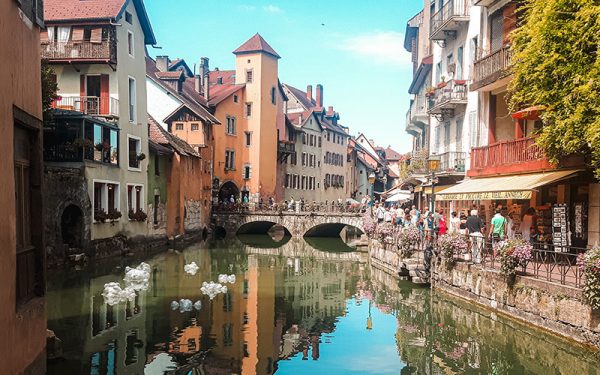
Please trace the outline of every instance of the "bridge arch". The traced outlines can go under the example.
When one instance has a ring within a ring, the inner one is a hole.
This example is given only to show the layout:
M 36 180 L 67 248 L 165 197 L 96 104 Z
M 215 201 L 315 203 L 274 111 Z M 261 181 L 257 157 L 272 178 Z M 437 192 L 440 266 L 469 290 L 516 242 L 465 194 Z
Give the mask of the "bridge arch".
M 268 234 L 272 229 L 276 229 L 283 230 L 285 236 L 291 236 L 290 231 L 284 226 L 277 222 L 265 220 L 257 220 L 255 221 L 250 221 L 246 222 L 239 226 L 236 232 L 237 235 L 256 234 Z M 274 228 L 278 226 L 280 228 Z

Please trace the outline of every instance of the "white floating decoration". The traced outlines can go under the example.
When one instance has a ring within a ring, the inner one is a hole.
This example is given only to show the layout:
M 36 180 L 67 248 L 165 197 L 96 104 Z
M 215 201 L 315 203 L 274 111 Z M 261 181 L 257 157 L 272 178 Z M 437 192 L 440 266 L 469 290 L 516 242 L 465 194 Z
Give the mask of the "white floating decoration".
M 184 270 L 187 274 L 194 275 L 196 274 L 199 269 L 199 268 L 195 262 L 192 262 L 189 264 L 184 265 Z
M 172 301 L 170 306 L 171 308 L 171 310 L 177 310 L 179 307 L 179 303 L 176 301 Z
M 219 293 L 223 293 L 223 285 L 212 281 L 208 282 L 203 282 L 202 286 L 200 289 L 204 295 L 208 295 L 209 299 L 211 300 L 215 298 Z M 227 290 L 225 286 L 225 293 L 226 291 Z
M 220 274 L 218 277 L 218 282 L 221 283 L 226 283 L 227 281 L 227 279 L 228 275 L 224 274 Z
M 180 312 L 188 312 L 192 310 L 192 301 L 188 299 L 181 299 L 179 302 L 179 308 Z
M 124 280 L 127 286 L 132 288 L 137 291 L 143 290 L 147 290 L 150 276 L 150 267 L 147 263 L 142 263 L 135 268 L 126 267 Z
M 202 305 L 201 301 L 199 300 L 195 302 L 193 306 L 195 309 L 199 311 L 201 309 Z
M 116 282 L 112 282 L 104 284 L 104 289 L 102 294 L 106 303 L 111 306 L 116 305 L 121 302 L 132 301 L 136 298 L 135 290 L 131 287 L 121 288 L 120 284 Z
M 230 274 L 232 275 L 227 276 L 227 282 L 231 284 L 234 284 L 236 281 L 236 275 L 234 274 Z

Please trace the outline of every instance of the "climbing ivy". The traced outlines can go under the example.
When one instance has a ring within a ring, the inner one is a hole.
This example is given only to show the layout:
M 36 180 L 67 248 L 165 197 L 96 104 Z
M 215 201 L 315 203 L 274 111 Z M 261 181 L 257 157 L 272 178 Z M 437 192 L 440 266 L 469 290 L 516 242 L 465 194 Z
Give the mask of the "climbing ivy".
M 525 0 L 520 14 L 522 22 L 511 36 L 513 56 L 513 79 L 509 86 L 511 111 L 515 111 L 527 106 L 542 105 L 547 107 L 541 116 L 545 124 L 537 143 L 545 150 L 552 162 L 558 162 L 564 155 L 579 154 L 591 155 L 591 162 L 597 176 L 600 177 L 600 60 L 598 53 L 600 46 L 600 0 Z

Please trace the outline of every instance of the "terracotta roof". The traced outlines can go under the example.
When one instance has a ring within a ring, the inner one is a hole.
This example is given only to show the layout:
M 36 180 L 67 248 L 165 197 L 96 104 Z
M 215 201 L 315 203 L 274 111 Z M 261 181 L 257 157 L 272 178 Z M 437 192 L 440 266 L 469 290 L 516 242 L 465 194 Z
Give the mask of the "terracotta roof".
M 150 139 L 148 140 L 149 148 L 149 149 L 155 152 L 160 155 L 165 155 L 172 154 L 173 150 L 170 148 L 164 146 Z
M 200 157 L 200 155 L 196 152 L 192 146 L 180 138 L 170 133 L 161 126 L 152 116 L 148 115 L 149 139 L 154 142 L 160 145 L 167 146 L 171 148 L 180 155 L 187 156 Z
M 301 90 L 287 84 L 283 83 L 283 86 L 289 90 L 292 95 L 296 98 L 305 109 L 317 109 L 315 100 L 309 100 L 307 96 L 307 93 Z
M 159 71 L 155 73 L 156 76 L 160 78 L 171 79 L 178 79 L 182 77 L 183 75 L 183 71 L 179 70 L 175 71 L 173 71 L 161 72 Z
M 273 56 L 277 58 L 282 58 L 261 36 L 257 33 L 234 51 L 232 52 L 235 54 L 240 54 L 258 52 L 264 52 Z
M 235 84 L 235 70 L 215 70 L 209 72 L 209 81 L 210 83 L 217 84 L 218 78 L 222 78 L 222 84 Z
M 132 1 L 134 5 L 144 33 L 145 39 L 145 43 L 151 45 L 156 44 L 156 39 L 150 24 L 150 22 L 142 0 L 44 0 L 44 21 L 51 24 L 54 23 L 71 21 L 75 22 L 80 21 L 98 21 L 119 20 L 122 16 L 127 5 Z
M 385 154 L 385 158 L 388 160 L 395 161 L 402 160 L 403 158 L 403 156 L 399 153 L 389 147 L 388 147 L 384 149 Z
M 233 94 L 245 87 L 245 84 L 238 85 L 232 84 L 225 85 L 210 85 L 209 99 L 208 106 L 215 106 Z

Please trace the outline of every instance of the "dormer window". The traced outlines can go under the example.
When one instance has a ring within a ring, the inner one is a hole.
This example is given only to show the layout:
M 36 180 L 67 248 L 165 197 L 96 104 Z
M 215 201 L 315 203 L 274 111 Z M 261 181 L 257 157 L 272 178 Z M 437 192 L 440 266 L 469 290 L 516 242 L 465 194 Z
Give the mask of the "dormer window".
M 218 77 L 217 80 L 217 84 L 222 85 L 223 83 L 223 79 L 222 77 Z

